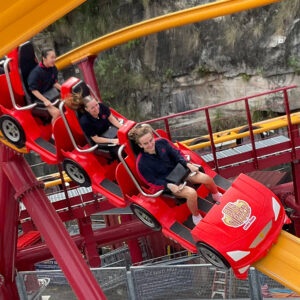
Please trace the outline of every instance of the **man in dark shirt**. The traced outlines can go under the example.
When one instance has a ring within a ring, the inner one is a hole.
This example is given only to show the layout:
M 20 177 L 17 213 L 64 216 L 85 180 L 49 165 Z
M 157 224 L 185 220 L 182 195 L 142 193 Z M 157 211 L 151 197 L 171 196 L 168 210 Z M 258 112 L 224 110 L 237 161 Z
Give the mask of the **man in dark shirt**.
M 84 107 L 86 112 L 81 117 L 79 121 L 82 129 L 88 138 L 90 138 L 94 143 L 99 144 L 106 143 L 119 145 L 119 141 L 118 138 L 110 138 L 102 137 L 103 133 L 109 128 L 110 124 L 118 128 L 119 128 L 123 125 L 111 114 L 111 110 L 103 104 L 98 102 L 97 100 L 89 96 L 83 98 Z
M 58 72 L 55 65 L 56 57 L 54 50 L 50 48 L 42 50 L 42 60 L 30 73 L 28 77 L 28 86 L 33 95 L 38 99 L 44 103 L 52 117 L 53 121 L 60 115 L 58 108 L 52 105 L 52 104 L 43 94 L 53 87 L 59 90 L 61 89 L 61 85 L 57 81 L 57 76 Z
M 217 187 L 212 178 L 206 174 L 199 171 L 197 167 L 185 160 L 178 149 L 167 140 L 162 138 L 155 140 L 153 134 L 153 130 L 151 126 L 145 124 L 144 126 L 138 128 L 136 127 L 129 132 L 129 137 L 134 140 L 142 149 L 142 151 L 137 158 L 136 165 L 137 172 L 143 181 L 155 191 L 167 188 L 176 196 L 187 199 L 187 204 L 192 214 L 192 218 L 195 225 L 201 221 L 202 217 L 199 212 L 197 206 L 197 194 L 196 190 L 188 186 L 182 187 L 178 185 L 167 182 L 166 178 L 175 167 L 179 163 L 189 168 L 191 172 L 196 172 L 196 175 L 192 177 L 188 177 L 188 181 L 194 184 L 204 184 L 212 194 L 214 200 L 216 201 L 220 199 L 222 195 L 218 191 Z

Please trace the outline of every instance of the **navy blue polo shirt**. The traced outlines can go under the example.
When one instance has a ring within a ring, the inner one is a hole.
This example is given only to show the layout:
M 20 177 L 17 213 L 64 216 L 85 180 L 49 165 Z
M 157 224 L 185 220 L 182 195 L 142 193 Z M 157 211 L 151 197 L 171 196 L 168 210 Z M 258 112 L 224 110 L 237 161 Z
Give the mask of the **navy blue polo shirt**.
M 94 136 L 99 136 L 100 138 L 102 134 L 108 129 L 111 124 L 109 120 L 108 119 L 111 114 L 111 113 L 108 107 L 101 103 L 99 103 L 100 108 L 98 118 L 94 118 L 91 114 L 87 112 L 82 115 L 79 121 L 82 129 L 86 135 L 90 138 Z
M 42 94 L 49 90 L 57 82 L 57 78 L 58 72 L 56 66 L 47 68 L 41 63 L 40 63 L 31 71 L 27 79 L 29 90 L 34 91 L 32 90 L 37 90 Z
M 155 148 L 156 152 L 155 154 L 151 154 L 144 152 L 140 153 L 138 157 L 136 163 L 136 168 L 139 175 L 144 181 L 147 184 L 154 190 L 158 190 L 166 188 L 167 182 L 165 179 L 178 163 L 180 163 L 185 166 L 187 165 L 187 162 L 181 154 L 179 150 L 167 140 L 162 138 L 160 138 L 155 141 Z

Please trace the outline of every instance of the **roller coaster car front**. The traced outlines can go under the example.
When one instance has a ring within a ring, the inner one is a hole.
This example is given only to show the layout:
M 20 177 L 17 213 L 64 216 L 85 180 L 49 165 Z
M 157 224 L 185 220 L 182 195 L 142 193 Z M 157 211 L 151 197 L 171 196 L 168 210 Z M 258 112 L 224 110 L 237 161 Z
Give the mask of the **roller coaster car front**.
M 224 193 L 219 205 L 214 206 L 200 223 L 192 230 L 192 235 L 196 243 L 198 250 L 212 263 L 219 267 L 232 267 L 236 277 L 243 279 L 247 279 L 247 272 L 251 264 L 265 256 L 272 246 L 276 241 L 279 234 L 284 223 L 288 223 L 289 220 L 285 213 L 284 208 L 277 197 L 268 189 L 264 186 L 256 181 L 245 175 L 241 174 L 233 183 L 231 187 Z

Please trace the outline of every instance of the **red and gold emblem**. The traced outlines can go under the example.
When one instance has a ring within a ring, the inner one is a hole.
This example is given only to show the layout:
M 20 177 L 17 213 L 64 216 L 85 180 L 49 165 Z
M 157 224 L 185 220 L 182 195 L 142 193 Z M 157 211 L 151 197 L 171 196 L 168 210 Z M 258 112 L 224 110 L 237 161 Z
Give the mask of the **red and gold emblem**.
M 247 230 L 254 221 L 257 218 L 254 216 L 250 217 L 251 215 L 251 208 L 247 202 L 243 200 L 239 199 L 235 202 L 230 202 L 226 204 L 222 211 L 223 215 L 222 221 L 228 226 L 237 228 L 238 227 L 245 225 L 242 229 Z

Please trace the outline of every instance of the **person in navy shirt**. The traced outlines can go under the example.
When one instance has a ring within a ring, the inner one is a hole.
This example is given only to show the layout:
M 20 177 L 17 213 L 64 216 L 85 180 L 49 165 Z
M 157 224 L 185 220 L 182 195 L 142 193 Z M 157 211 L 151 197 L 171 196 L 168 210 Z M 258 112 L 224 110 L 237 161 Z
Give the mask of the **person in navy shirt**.
M 108 138 L 100 136 L 108 129 L 111 124 L 119 129 L 122 125 L 112 114 L 109 108 L 102 103 L 100 103 L 95 99 L 89 96 L 83 98 L 83 101 L 85 112 L 81 117 L 79 121 L 82 129 L 88 138 L 90 138 L 93 142 L 97 144 L 106 143 L 119 145 L 119 141 L 118 138 Z M 115 157 L 115 153 L 112 155 Z
M 195 225 L 201 221 L 202 217 L 199 212 L 197 206 L 197 191 L 191 187 L 186 186 L 181 190 L 181 186 L 166 182 L 166 178 L 175 167 L 179 163 L 189 168 L 191 172 L 196 172 L 196 176 L 188 177 L 188 181 L 194 184 L 204 184 L 212 194 L 214 200 L 216 201 L 220 199 L 222 195 L 218 191 L 217 187 L 212 178 L 206 174 L 199 171 L 197 167 L 192 164 L 187 162 L 181 154 L 179 150 L 167 140 L 162 138 L 154 139 L 152 126 L 143 123 L 143 126 L 133 128 L 129 133 L 129 138 L 133 139 L 143 151 L 137 156 L 136 167 L 137 171 L 142 180 L 151 187 L 155 191 L 168 188 L 174 195 L 180 198 L 186 198 L 188 207 L 193 215 L 192 218 Z
M 56 57 L 54 50 L 50 48 L 42 49 L 42 60 L 30 73 L 27 80 L 29 89 L 34 96 L 39 100 L 43 102 L 51 116 L 53 121 L 58 117 L 60 113 L 58 108 L 52 105 L 52 103 L 42 94 L 54 87 L 59 90 L 61 89 L 61 85 L 58 83 L 57 78 L 58 73 L 57 69 L 55 65 Z

